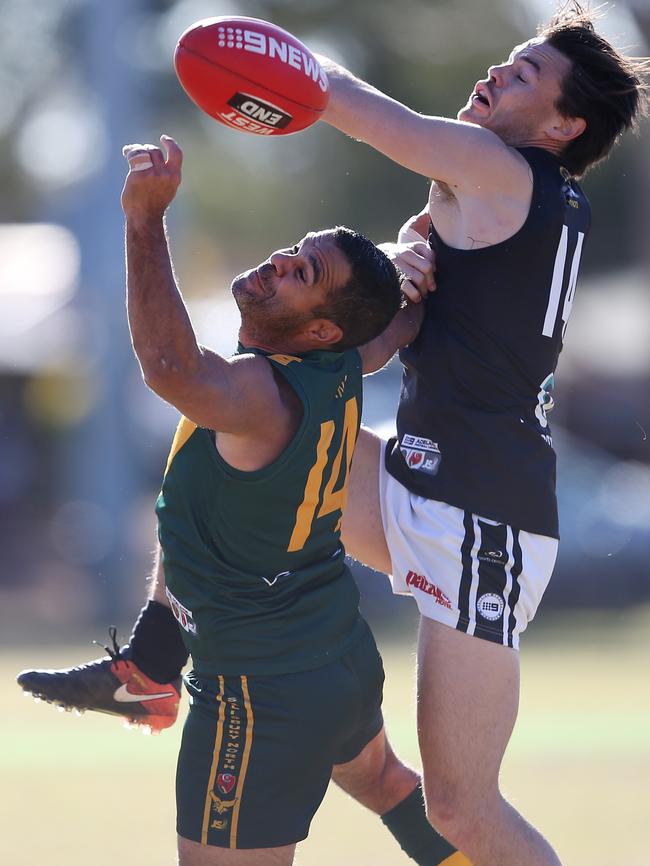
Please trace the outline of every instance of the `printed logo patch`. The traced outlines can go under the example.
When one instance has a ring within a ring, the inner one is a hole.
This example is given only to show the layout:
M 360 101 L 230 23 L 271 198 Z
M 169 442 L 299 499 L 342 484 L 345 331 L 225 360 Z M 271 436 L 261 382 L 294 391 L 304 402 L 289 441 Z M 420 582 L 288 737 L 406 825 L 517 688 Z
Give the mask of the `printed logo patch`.
M 409 571 L 406 578 L 406 584 L 415 588 L 432 596 L 437 604 L 441 605 L 448 609 L 452 608 L 451 600 L 436 586 L 428 581 L 427 578 L 412 571 Z
M 485 552 L 479 552 L 478 557 L 479 561 L 488 562 L 503 565 L 506 560 L 506 554 L 500 550 L 490 550 Z
M 179 602 L 166 586 L 165 591 L 171 607 L 172 613 L 183 629 L 187 632 L 195 635 L 198 633 L 196 624 L 193 619 L 193 612 Z
M 485 619 L 491 621 L 496 621 L 501 617 L 504 609 L 504 601 L 499 595 L 492 593 L 488 593 L 482 595 L 477 601 L 476 606 L 477 612 Z
M 237 92 L 228 100 L 228 104 L 243 116 L 253 121 L 275 129 L 285 129 L 292 120 L 292 116 L 273 104 L 265 102 L 257 97 L 253 97 L 244 93 Z
M 317 84 L 323 93 L 327 92 L 328 84 L 327 76 L 313 56 L 301 50 L 294 45 L 252 29 L 227 26 L 219 26 L 217 31 L 218 47 L 238 50 L 242 50 L 255 54 L 267 55 L 271 59 L 277 58 L 277 60 L 297 70 Z
M 562 186 L 562 192 L 565 197 L 565 201 L 567 205 L 575 209 L 579 209 L 579 197 L 573 188 L 572 184 L 573 182 L 573 178 L 566 168 L 562 166 L 560 170 L 564 183 Z
M 210 791 L 210 796 L 212 801 L 211 806 L 213 818 L 211 822 L 211 828 L 217 830 L 226 830 L 230 822 L 230 811 L 235 806 L 237 799 L 227 801 L 220 798 Z
M 123 703 L 136 702 L 143 703 L 149 701 L 161 699 L 174 696 L 174 692 L 146 693 L 133 693 L 128 690 L 126 682 L 116 689 L 113 695 L 114 700 Z
M 219 773 L 217 776 L 217 787 L 224 795 L 230 793 L 236 783 L 237 778 L 234 774 L 228 773 Z
M 405 434 L 402 438 L 400 448 L 402 454 L 408 467 L 412 469 L 432 475 L 437 474 L 441 459 L 441 454 L 438 444 L 426 438 L 413 436 L 409 434 Z

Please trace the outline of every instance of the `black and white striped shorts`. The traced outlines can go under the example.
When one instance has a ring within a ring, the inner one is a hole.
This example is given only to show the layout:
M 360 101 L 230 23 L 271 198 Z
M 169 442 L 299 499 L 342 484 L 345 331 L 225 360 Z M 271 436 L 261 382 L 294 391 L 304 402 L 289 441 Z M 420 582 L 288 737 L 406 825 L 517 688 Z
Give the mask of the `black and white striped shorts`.
M 427 499 L 410 492 L 387 472 L 382 458 L 380 465 L 380 497 L 383 524 L 393 570 L 391 581 L 394 594 L 412 594 L 422 615 L 474 636 L 519 649 L 519 635 L 533 618 L 553 571 L 558 547 L 557 539 L 528 532 L 479 516 L 439 501 Z

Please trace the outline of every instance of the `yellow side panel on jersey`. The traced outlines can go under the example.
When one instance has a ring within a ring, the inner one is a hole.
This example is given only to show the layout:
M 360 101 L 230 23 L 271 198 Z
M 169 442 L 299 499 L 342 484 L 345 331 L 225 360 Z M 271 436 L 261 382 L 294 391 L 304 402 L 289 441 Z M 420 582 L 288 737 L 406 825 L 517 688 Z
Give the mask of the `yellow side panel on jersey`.
M 177 427 L 171 447 L 166 466 L 164 475 L 166 475 L 174 458 L 179 451 L 197 428 L 197 424 L 182 416 Z

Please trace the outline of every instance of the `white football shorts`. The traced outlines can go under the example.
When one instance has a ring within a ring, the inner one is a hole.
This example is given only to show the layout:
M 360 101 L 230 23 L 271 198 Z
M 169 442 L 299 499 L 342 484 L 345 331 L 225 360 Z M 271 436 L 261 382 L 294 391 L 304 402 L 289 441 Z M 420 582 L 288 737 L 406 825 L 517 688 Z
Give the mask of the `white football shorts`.
M 558 546 L 557 539 L 517 529 L 435 500 L 431 500 L 412 493 L 389 474 L 385 467 L 383 447 L 380 464 L 380 497 L 383 526 L 392 563 L 391 583 L 394 593 L 413 596 L 422 615 L 468 634 L 518 649 L 520 635 L 534 616 L 554 568 Z

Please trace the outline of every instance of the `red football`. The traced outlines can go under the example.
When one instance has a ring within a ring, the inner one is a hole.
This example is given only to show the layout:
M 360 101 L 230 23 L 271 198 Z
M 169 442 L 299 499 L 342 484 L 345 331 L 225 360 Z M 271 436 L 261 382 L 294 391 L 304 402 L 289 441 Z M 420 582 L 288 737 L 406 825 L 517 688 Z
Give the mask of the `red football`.
M 202 20 L 194 24 L 181 35 L 175 53 L 175 69 L 180 82 L 191 99 L 210 116 L 230 127 L 246 132 L 261 135 L 291 134 L 306 128 L 318 120 L 330 97 L 327 76 L 308 48 L 288 32 L 268 22 L 248 17 L 216 17 Z

